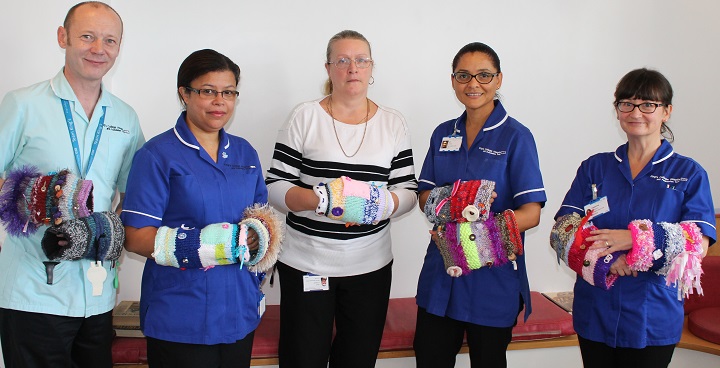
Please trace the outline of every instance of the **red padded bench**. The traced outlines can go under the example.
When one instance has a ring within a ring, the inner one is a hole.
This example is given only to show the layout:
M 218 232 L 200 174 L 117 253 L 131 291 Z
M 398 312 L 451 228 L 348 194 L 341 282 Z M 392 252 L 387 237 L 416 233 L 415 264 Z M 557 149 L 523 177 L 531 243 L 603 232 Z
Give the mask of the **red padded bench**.
M 513 343 L 509 346 L 509 350 L 577 345 L 577 340 L 572 325 L 572 316 L 537 292 L 531 292 L 533 312 L 527 322 L 522 322 L 522 312 L 513 331 Z M 390 300 L 386 323 L 378 358 L 392 358 L 413 356 L 412 346 L 415 330 L 417 308 L 414 298 L 396 298 Z M 255 335 L 252 365 L 273 365 L 277 363 L 280 315 L 278 305 L 268 306 Z M 146 364 L 148 355 L 144 338 L 116 338 L 113 347 L 113 359 L 115 364 Z M 462 352 L 468 352 L 464 346 Z

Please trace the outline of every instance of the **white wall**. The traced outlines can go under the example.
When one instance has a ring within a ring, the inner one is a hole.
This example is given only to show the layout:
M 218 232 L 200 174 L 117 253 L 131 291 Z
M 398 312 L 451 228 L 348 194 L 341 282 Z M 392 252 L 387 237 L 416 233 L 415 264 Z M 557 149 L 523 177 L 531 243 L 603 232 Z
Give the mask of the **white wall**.
M 367 0 L 359 2 L 304 0 L 202 2 L 186 0 L 127 1 L 109 1 L 124 18 L 125 30 L 121 55 L 105 82 L 113 92 L 136 108 L 147 138 L 171 128 L 180 110 L 174 90 L 178 64 L 191 52 L 201 48 L 213 48 L 232 58 L 242 69 L 239 104 L 229 131 L 247 138 L 256 148 L 266 169 L 269 164 L 277 131 L 293 107 L 300 102 L 320 97 L 325 74 L 323 64 L 327 39 L 342 29 L 356 29 L 370 40 L 376 65 L 369 98 L 403 112 L 411 126 L 415 159 L 419 173 L 433 127 L 463 112 L 450 86 L 451 60 L 459 48 L 471 41 L 488 42 L 499 54 L 504 75 L 502 98 L 510 114 L 529 127 L 536 137 L 548 198 L 539 227 L 528 232 L 526 249 L 531 288 L 538 291 L 569 290 L 574 279 L 568 269 L 556 265 L 547 241 L 553 218 L 580 162 L 592 153 L 612 150 L 625 141 L 611 107 L 615 83 L 629 70 L 645 66 L 660 69 L 670 80 L 676 92 L 674 113 L 670 122 L 676 137 L 675 150 L 699 161 L 709 173 L 716 203 L 720 203 L 720 169 L 713 159 L 720 126 L 713 120 L 720 75 L 716 63 L 720 55 L 720 27 L 716 21 L 720 3 L 712 0 L 680 1 L 666 0 L 606 1 L 558 0 L 536 1 L 391 1 Z M 31 2 L 5 1 L 0 12 L 0 49 L 4 50 L 0 63 L 0 94 L 52 77 L 63 63 L 63 53 L 56 43 L 55 30 L 75 1 L 40 0 Z M 413 297 L 428 238 L 428 224 L 417 210 L 392 224 L 395 259 L 392 297 Z M 138 256 L 124 256 L 118 300 L 138 299 L 142 262 Z M 269 302 L 277 305 L 280 296 L 276 288 L 265 287 Z

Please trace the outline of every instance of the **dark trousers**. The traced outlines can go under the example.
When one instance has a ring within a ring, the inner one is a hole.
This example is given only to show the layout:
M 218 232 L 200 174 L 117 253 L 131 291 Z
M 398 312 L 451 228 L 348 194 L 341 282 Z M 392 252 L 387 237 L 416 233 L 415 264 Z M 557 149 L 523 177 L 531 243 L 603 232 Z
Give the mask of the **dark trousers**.
M 437 316 L 429 313 L 423 308 L 418 308 L 416 330 L 413 346 L 416 358 L 416 368 L 450 368 L 455 367 L 456 357 L 462 346 L 464 335 L 467 334 L 467 338 L 471 367 L 507 367 L 506 350 L 512 338 L 512 326 L 505 328 L 488 327 L 459 321 L 446 317 Z
M 6 368 L 95 368 L 112 367 L 111 347 L 113 338 L 112 317 L 111 312 L 89 317 L 69 317 L 19 311 L 0 308 L 0 338 L 2 342 L 3 356 Z
M 191 344 L 173 342 L 147 337 L 148 365 L 152 368 L 195 368 L 199 367 L 208 368 L 245 368 L 250 367 L 252 346 L 254 338 L 254 330 L 244 338 L 233 343 L 209 345 Z
M 613 348 L 603 343 L 588 340 L 578 336 L 579 343 L 584 367 L 589 368 L 659 368 L 668 367 L 674 352 L 675 345 L 653 346 L 648 346 L 642 349 L 624 348 Z
M 374 367 L 381 342 L 388 305 L 392 273 L 392 262 L 379 270 L 361 275 L 329 278 L 329 291 L 303 292 L 303 277 L 306 273 L 281 263 L 277 263 L 281 284 L 279 362 L 281 368 L 326 368 L 329 360 L 330 367 L 351 368 L 365 368 Z M 336 331 L 333 339 L 333 323 Z

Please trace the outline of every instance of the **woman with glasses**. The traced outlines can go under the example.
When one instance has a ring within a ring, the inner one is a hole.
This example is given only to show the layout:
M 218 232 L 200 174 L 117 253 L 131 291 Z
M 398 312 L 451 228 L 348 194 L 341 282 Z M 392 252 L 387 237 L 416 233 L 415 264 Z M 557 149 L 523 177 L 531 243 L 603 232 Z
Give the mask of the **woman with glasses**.
M 614 105 L 616 116 L 628 140 L 613 152 L 599 153 L 583 161 L 557 214 L 551 244 L 566 263 L 578 273 L 574 291 L 573 318 L 585 367 L 667 367 L 671 360 L 675 345 L 680 339 L 683 326 L 683 297 L 699 284 L 700 260 L 716 238 L 714 210 L 707 173 L 696 161 L 676 153 L 671 145 L 673 135 L 667 124 L 672 112 L 672 86 L 660 72 L 643 68 L 630 71 L 616 85 Z
M 475 42 L 462 47 L 453 59 L 450 80 L 457 99 L 466 107 L 462 114 L 439 125 L 432 134 L 430 145 L 419 178 L 420 208 L 424 210 L 433 189 L 462 182 L 481 180 L 494 182 L 494 191 L 490 209 L 492 216 L 503 212 L 517 224 L 516 232 L 521 233 L 538 225 L 541 208 L 546 200 L 534 138 L 528 129 L 509 115 L 497 97 L 503 79 L 498 54 L 486 44 Z M 418 305 L 416 333 L 414 343 L 417 367 L 453 367 L 466 334 L 472 367 L 506 367 L 506 349 L 511 340 L 512 329 L 524 304 L 526 317 L 531 313 L 530 298 L 524 255 L 511 253 L 505 259 L 460 275 L 449 273 L 439 247 L 439 239 L 436 226 L 431 232 L 432 236 L 420 275 L 416 300 Z M 470 240 L 480 240 L 470 233 Z
M 259 324 L 264 304 L 264 296 L 259 286 L 265 274 L 252 269 L 252 261 L 262 249 L 257 229 L 236 225 L 247 216 L 246 208 L 267 201 L 267 192 L 258 156 L 254 148 L 244 139 L 227 133 L 224 128 L 233 115 L 238 97 L 239 67 L 227 57 L 213 50 L 205 49 L 191 53 L 180 66 L 177 79 L 177 94 L 184 109 L 173 128 L 148 141 L 135 155 L 129 176 L 127 192 L 121 217 L 126 228 L 126 249 L 147 258 L 142 279 L 140 318 L 142 329 L 148 341 L 148 359 L 150 367 L 249 367 L 254 331 Z
M 390 292 L 392 264 L 390 219 L 410 211 L 416 203 L 416 183 L 408 124 L 399 112 L 377 104 L 367 97 L 368 86 L 373 83 L 373 61 L 369 41 L 358 32 L 347 30 L 334 35 L 327 44 L 325 69 L 328 75 L 325 97 L 298 105 L 279 132 L 271 166 L 266 180 L 271 204 L 286 211 L 287 233 L 278 265 L 281 289 L 281 318 L 279 360 L 281 367 L 326 367 L 329 361 L 331 367 L 374 367 L 381 340 Z

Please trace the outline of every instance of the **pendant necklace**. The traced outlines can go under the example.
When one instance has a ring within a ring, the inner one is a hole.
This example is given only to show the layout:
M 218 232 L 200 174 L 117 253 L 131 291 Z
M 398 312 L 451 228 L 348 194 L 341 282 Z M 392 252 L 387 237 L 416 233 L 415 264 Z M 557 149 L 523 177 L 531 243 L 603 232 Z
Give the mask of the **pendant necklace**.
M 333 128 L 337 142 L 346 158 L 350 158 L 355 156 L 359 151 L 364 141 L 365 135 L 366 135 L 367 125 L 369 117 L 369 113 L 370 105 L 369 99 L 366 98 L 367 103 L 366 112 L 366 117 L 357 124 L 361 124 L 364 119 L 365 125 L 361 141 L 356 151 L 352 155 L 348 155 L 345 150 L 341 143 L 336 129 L 335 120 L 332 110 L 332 95 L 330 95 L 328 102 L 328 111 L 332 119 L 333 123 Z

